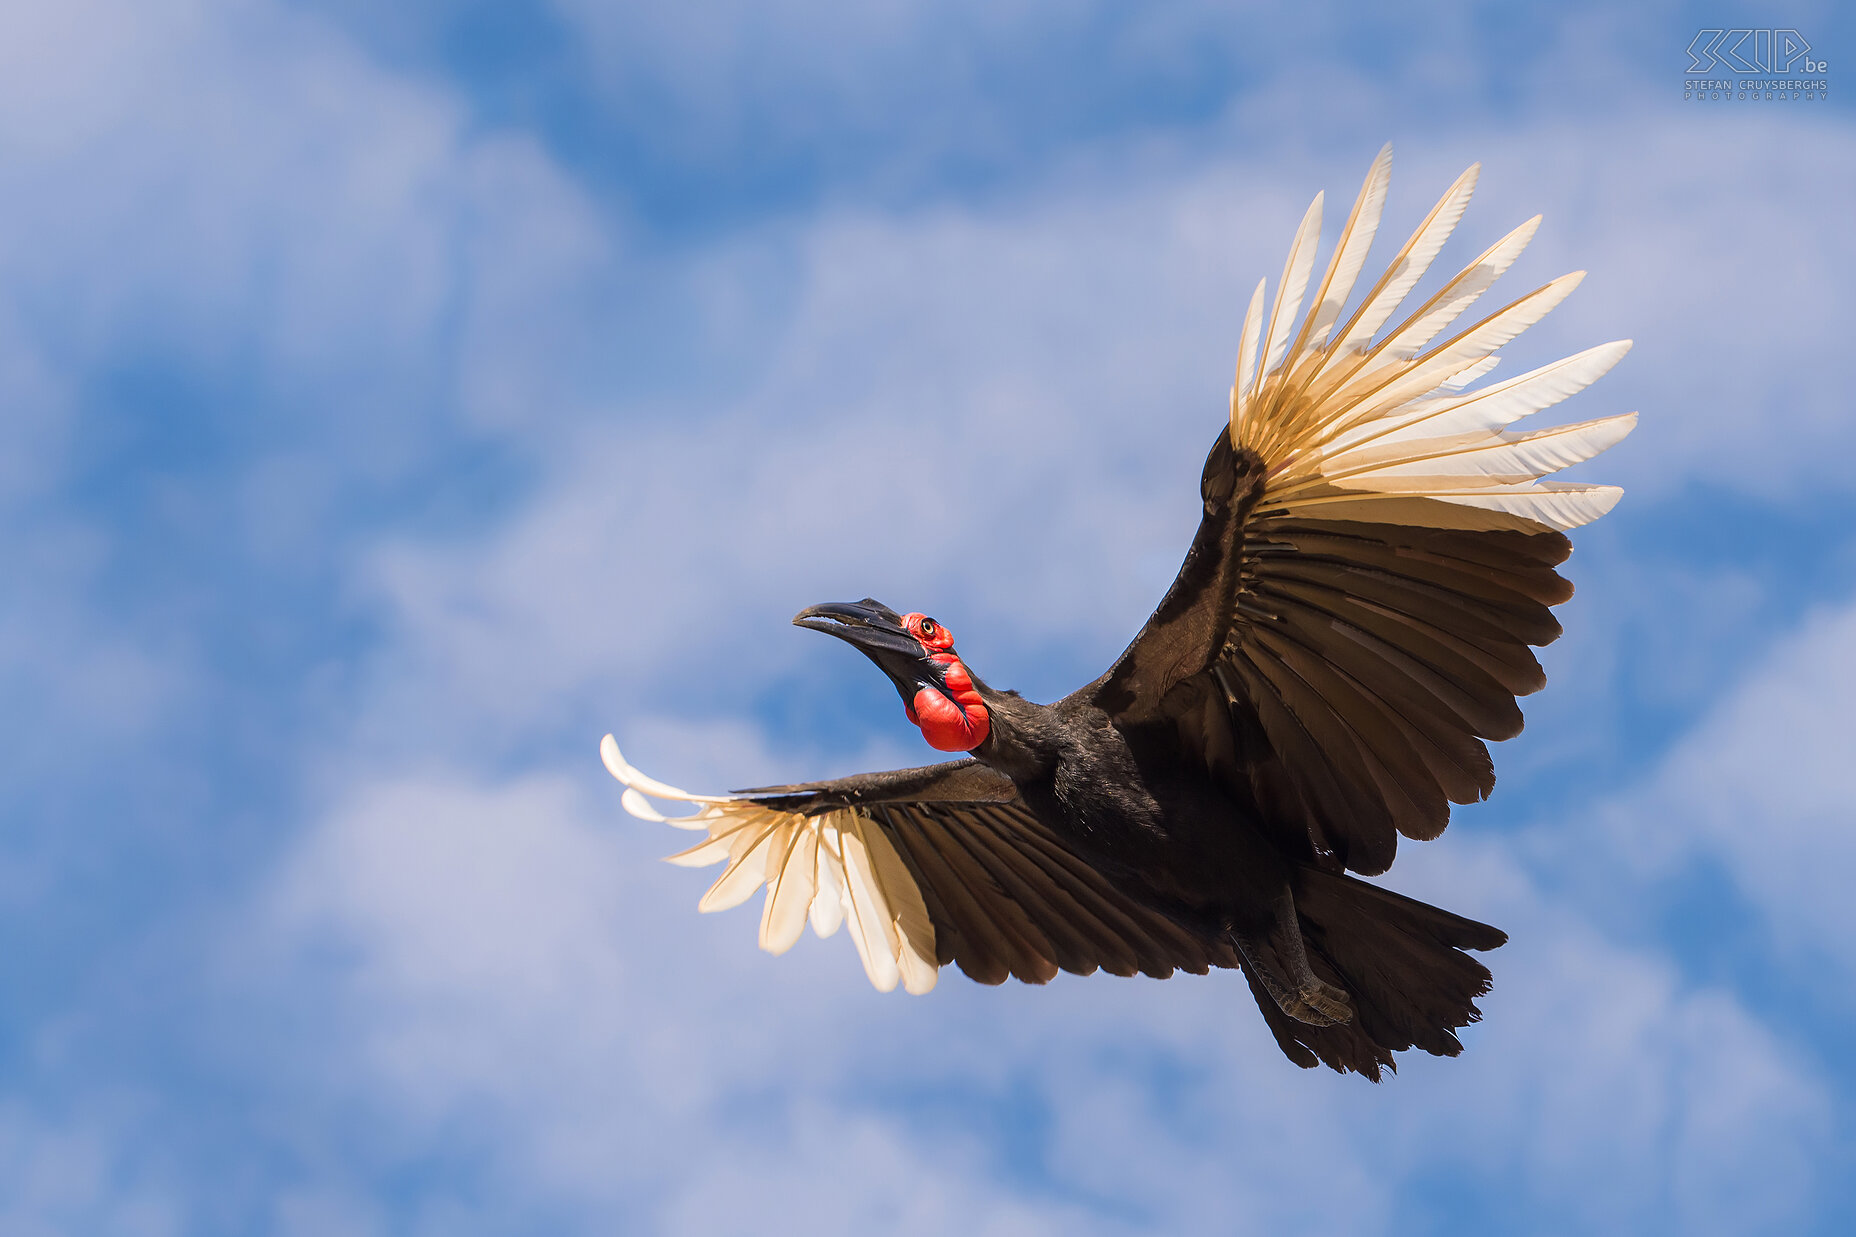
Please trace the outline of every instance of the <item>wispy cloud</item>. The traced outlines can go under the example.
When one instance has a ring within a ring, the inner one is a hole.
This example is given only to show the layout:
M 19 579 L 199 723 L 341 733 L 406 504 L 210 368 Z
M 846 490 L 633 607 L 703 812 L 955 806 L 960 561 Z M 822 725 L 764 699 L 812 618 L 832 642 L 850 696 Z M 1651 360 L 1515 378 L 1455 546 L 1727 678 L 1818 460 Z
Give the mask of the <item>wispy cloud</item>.
M 22 819 L 0 851 L 3 1021 L 0 1222 L 9 1232 L 730 1231 L 784 1210 L 822 1232 L 1107 1232 L 1270 1225 L 1289 1231 L 1837 1231 L 1852 1091 L 1832 1067 L 1845 1009 L 1813 977 L 1847 972 L 1838 702 L 1849 693 L 1848 532 L 1814 514 L 1845 491 L 1851 129 L 1842 110 L 1698 114 L 1660 102 L 1647 61 L 1678 58 L 1688 11 L 1363 23 L 1338 10 L 1234 21 L 1213 7 L 618 10 L 562 2 L 479 19 L 470 7 L 85 2 L 0 11 L 0 535 L 12 578 L 0 602 L 8 797 Z M 749 914 L 695 916 L 700 877 L 649 862 L 673 842 L 621 818 L 591 744 L 612 727 L 646 766 L 692 785 L 734 785 L 915 760 L 887 687 L 784 621 L 803 603 L 868 593 L 938 613 L 989 677 L 1048 698 L 1101 669 L 1169 581 L 1196 516 L 1189 481 L 1220 418 L 1241 305 L 1317 187 L 1344 200 L 1385 135 L 1400 140 L 1389 227 L 1411 223 L 1465 162 L 1488 164 L 1458 255 L 1545 211 L 1516 292 L 1575 266 L 1595 274 L 1530 346 L 1556 354 L 1628 334 L 1638 348 L 1568 416 L 1643 407 L 1644 428 L 1597 471 L 1632 487 L 1630 502 L 1582 543 L 1571 632 L 1493 806 L 1402 857 L 1393 882 L 1509 928 L 1485 1022 L 1456 1062 L 1413 1061 L 1381 1089 L 1283 1064 L 1232 976 L 988 990 L 951 980 L 925 1001 L 871 994 L 841 939 L 760 955 Z M 1571 819 L 1505 832 L 1496 819 L 1536 819 L 1517 787 Z

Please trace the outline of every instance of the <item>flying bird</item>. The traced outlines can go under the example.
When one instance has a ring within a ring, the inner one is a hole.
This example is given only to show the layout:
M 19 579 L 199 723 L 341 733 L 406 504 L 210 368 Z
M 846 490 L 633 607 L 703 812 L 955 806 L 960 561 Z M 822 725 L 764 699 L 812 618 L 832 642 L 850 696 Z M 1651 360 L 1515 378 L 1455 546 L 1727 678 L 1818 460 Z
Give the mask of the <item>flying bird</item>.
M 952 631 L 921 612 L 900 613 L 872 599 L 809 606 L 792 621 L 851 643 L 888 676 L 927 743 L 961 758 L 916 768 L 716 795 L 689 794 L 636 771 L 608 734 L 600 747 L 630 813 L 708 835 L 671 863 L 728 866 L 698 904 L 704 912 L 736 906 L 765 887 L 759 944 L 779 955 L 810 925 L 822 937 L 846 927 L 876 988 L 927 992 L 950 961 L 979 983 L 1048 982 L 1058 971 L 1153 975 L 1239 968 L 1281 1049 L 1295 1064 L 1379 1077 L 1406 1048 L 1454 1056 L 1492 976 L 1471 953 L 1503 944 L 1504 932 L 1358 878 L 1387 872 L 1399 838 L 1435 839 L 1456 805 L 1485 800 L 1495 783 L 1487 742 L 1522 730 L 1517 700 L 1546 681 L 1533 651 L 1562 632 L 1551 610 L 1573 591 L 1555 569 L 1571 552 L 1565 531 L 1600 517 L 1619 500 L 1619 488 L 1540 479 L 1606 450 L 1634 428 L 1635 413 L 1523 433 L 1506 427 L 1585 388 L 1624 356 L 1630 341 L 1607 343 L 1502 382 L 1485 383 L 1499 349 L 1558 305 L 1583 278 L 1566 274 L 1466 326 L 1457 325 L 1533 238 L 1538 215 L 1500 239 L 1396 325 L 1388 326 L 1464 214 L 1480 165 L 1459 177 L 1348 314 L 1386 200 L 1391 147 L 1377 156 L 1319 282 L 1312 281 L 1323 206 L 1318 194 L 1298 227 L 1267 315 L 1263 280 L 1247 305 L 1230 403 L 1199 480 L 1203 517 L 1174 584 L 1135 639 L 1101 677 L 1049 706 L 991 687 L 957 652 Z M 692 814 L 664 817 L 649 799 L 694 804 Z

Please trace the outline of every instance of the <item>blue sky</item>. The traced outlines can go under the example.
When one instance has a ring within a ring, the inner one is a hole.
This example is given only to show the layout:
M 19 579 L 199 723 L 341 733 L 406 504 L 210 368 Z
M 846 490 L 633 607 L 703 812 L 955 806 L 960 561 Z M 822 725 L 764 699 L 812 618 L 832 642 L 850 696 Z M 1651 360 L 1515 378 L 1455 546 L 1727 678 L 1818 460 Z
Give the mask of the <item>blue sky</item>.
M 0 728 L 0 1230 L 9 1234 L 998 1233 L 1847 1233 L 1856 1220 L 1856 1084 L 1843 1066 L 1856 1009 L 1856 813 L 1844 788 L 1856 677 L 1856 417 L 1851 417 L 1856 117 L 1842 92 L 1853 22 L 1834 4 L 1424 7 L 1373 18 L 1343 6 L 734 3 L 659 5 L 78 0 L 0 6 Z M 1383 1087 L 1288 1066 L 1231 976 L 984 989 L 953 977 L 925 999 L 872 993 L 842 937 L 761 955 L 750 910 L 698 917 L 703 877 L 655 863 L 678 839 L 624 816 L 594 746 L 611 729 L 639 766 L 708 789 L 918 762 L 926 753 L 880 675 L 785 620 L 809 602 L 869 595 L 936 614 L 987 678 L 1050 699 L 1099 672 L 1159 598 L 1191 534 L 1198 457 L 1220 416 L 1244 303 L 1318 188 L 1346 201 L 1384 140 L 1397 148 L 1387 227 L 1401 235 L 1466 163 L 1486 169 L 1447 266 L 1539 210 L 1547 220 L 1511 282 L 1591 270 L 1575 297 L 1509 352 L 1516 367 L 1624 336 L 1638 346 L 1568 417 L 1642 409 L 1637 434 L 1584 473 L 1628 487 L 1620 509 L 1577 537 L 1574 598 L 1523 736 L 1498 748 L 1496 796 L 1399 860 L 1391 884 L 1508 928 L 1486 1017 L 1456 1061 L 1412 1059 Z M 1695 31 L 1720 24 L 1796 28 L 1829 63 L 1830 101 L 1698 104 L 1679 97 Z

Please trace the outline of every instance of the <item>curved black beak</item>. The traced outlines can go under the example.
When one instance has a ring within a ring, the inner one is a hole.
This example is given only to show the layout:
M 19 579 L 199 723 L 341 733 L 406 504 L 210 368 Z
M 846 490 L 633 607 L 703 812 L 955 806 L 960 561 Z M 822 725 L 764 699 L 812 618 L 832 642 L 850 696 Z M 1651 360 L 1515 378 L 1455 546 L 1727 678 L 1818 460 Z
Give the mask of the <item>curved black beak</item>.
M 826 603 L 806 608 L 792 620 L 795 625 L 837 636 L 864 652 L 892 681 L 906 705 L 912 703 L 918 691 L 926 687 L 948 694 L 942 665 L 930 659 L 920 642 L 901 625 L 901 616 L 875 600 L 867 598 L 855 603 Z

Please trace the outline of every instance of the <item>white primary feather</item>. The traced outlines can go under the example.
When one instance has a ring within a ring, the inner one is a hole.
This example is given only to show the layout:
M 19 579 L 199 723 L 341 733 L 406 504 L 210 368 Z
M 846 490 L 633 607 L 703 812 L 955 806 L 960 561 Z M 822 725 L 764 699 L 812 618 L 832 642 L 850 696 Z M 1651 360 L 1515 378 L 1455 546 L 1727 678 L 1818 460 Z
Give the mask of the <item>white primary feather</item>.
M 782 820 L 776 819 L 772 822 L 741 831 L 735 835 L 746 845 L 731 848 L 728 867 L 698 902 L 699 911 L 710 913 L 733 908 L 745 901 L 770 880 L 769 865 L 774 853 L 781 849 L 782 832 L 792 827 Z
M 1394 424 L 1417 402 L 1428 397 L 1442 382 L 1484 358 L 1555 307 L 1584 277 L 1577 271 L 1547 284 L 1420 356 L 1405 362 L 1382 363 L 1352 380 L 1280 426 L 1271 441 L 1287 442 L 1295 465 L 1277 480 L 1279 488 L 1294 482 L 1305 483 L 1322 475 L 1334 452 L 1328 444 L 1342 433 L 1375 423 Z
M 1460 391 L 1489 373 L 1498 365 L 1500 359 L 1497 354 L 1486 357 L 1447 379 L 1439 385 L 1438 390 Z
M 705 818 L 714 832 L 705 840 L 685 850 L 666 857 L 665 862 L 684 867 L 704 867 L 729 859 L 751 834 L 750 826 L 756 822 L 746 814 L 715 814 Z
M 1516 516 L 1560 530 L 1574 528 L 1595 520 L 1608 513 L 1622 496 L 1622 488 L 1615 486 L 1537 482 L 1522 485 L 1486 487 L 1454 493 L 1445 491 L 1432 492 L 1432 497 L 1443 497 L 1460 504 Z
M 1261 374 L 1268 374 L 1277 368 L 1288 347 L 1293 327 L 1301 308 L 1318 246 L 1324 195 L 1318 193 L 1307 210 L 1290 249 L 1271 316 L 1265 362 Z
M 1323 419 L 1326 426 L 1350 427 L 1394 413 L 1415 399 L 1427 396 L 1440 382 L 1490 355 L 1557 307 L 1581 282 L 1585 272 L 1573 272 L 1548 283 L 1417 357 L 1380 366 L 1360 380 L 1350 383 L 1332 398 L 1342 410 Z
M 1392 149 L 1389 142 L 1382 148 L 1371 167 L 1340 238 L 1308 319 L 1304 336 L 1295 347 L 1299 354 L 1305 347 L 1318 350 L 1325 344 L 1363 268 L 1382 215 L 1390 174 Z
M 900 941 L 894 917 L 889 913 L 875 874 L 866 839 L 855 815 L 839 829 L 848 898 L 847 922 L 869 979 L 879 991 L 891 991 L 900 979 L 900 970 L 895 957 Z
M 1509 269 L 1534 236 L 1543 217 L 1536 215 L 1487 250 L 1455 277 L 1393 334 L 1372 350 L 1374 354 L 1402 359 L 1413 356 L 1462 314 Z
M 843 924 L 845 896 L 842 879 L 842 865 L 837 859 L 835 832 L 828 835 L 825 827 L 821 825 L 815 872 L 817 888 L 808 913 L 808 919 L 816 936 L 823 940 L 835 934 Z
M 1341 334 L 1325 369 L 1338 359 L 1362 351 L 1428 269 L 1461 218 L 1474 191 L 1481 165 L 1473 164 L 1451 186 L 1394 259 Z
M 847 919 L 867 976 L 879 990 L 888 991 L 900 984 L 912 994 L 932 990 L 938 977 L 933 927 L 919 889 L 892 843 L 866 814 L 855 809 L 837 809 L 816 815 L 771 810 L 743 797 L 695 795 L 647 777 L 625 761 L 612 735 L 601 740 L 601 756 L 607 768 L 626 788 L 620 800 L 628 812 L 642 819 L 708 832 L 707 839 L 667 859 L 678 866 L 705 866 L 726 861 L 728 866 L 698 903 L 703 912 L 730 909 L 766 887 L 759 937 L 760 948 L 779 955 L 792 947 L 808 922 L 819 937 L 830 937 Z M 700 804 L 697 812 L 681 817 L 664 816 L 646 798 Z
M 1477 429 L 1496 430 L 1559 402 L 1584 389 L 1612 368 L 1632 346 L 1629 340 L 1604 344 L 1495 385 L 1462 395 L 1415 401 L 1395 413 L 1333 436 L 1327 447 L 1329 461 L 1338 467 L 1344 452 L 1373 443 L 1424 437 L 1444 437 Z M 1490 357 L 1465 372 L 1471 381 L 1487 372 L 1498 358 Z
M 1619 498 L 1616 487 L 1543 483 L 1538 478 L 1587 459 L 1614 445 L 1635 426 L 1635 413 L 1534 433 L 1502 434 L 1502 427 L 1569 397 L 1601 376 L 1629 350 L 1629 341 L 1605 344 L 1481 390 L 1471 388 L 1497 364 L 1500 349 L 1555 308 L 1583 279 L 1583 271 L 1558 278 L 1434 344 L 1513 264 L 1536 233 L 1541 218 L 1531 218 L 1483 252 L 1401 323 L 1374 338 L 1431 265 L 1464 212 L 1480 172 L 1473 164 L 1446 192 L 1329 343 L 1328 339 L 1379 220 L 1390 163 L 1389 147 L 1375 161 L 1301 329 L 1293 322 L 1314 256 L 1320 198 L 1296 229 L 1261 357 L 1256 342 L 1264 286 L 1260 283 L 1246 318 L 1230 425 L 1233 443 L 1260 453 L 1269 467 L 1262 508 L 1317 513 L 1323 518 L 1478 528 L 1572 527 L 1603 515 Z M 1440 513 L 1438 502 L 1454 506 L 1456 515 Z
M 1330 483 L 1350 488 L 1391 489 L 1423 488 L 1408 483 L 1435 479 L 1441 485 L 1472 484 L 1475 478 L 1499 479 L 1503 484 L 1532 480 L 1592 458 L 1622 440 L 1637 424 L 1635 412 L 1527 434 L 1507 434 L 1476 431 L 1446 438 L 1398 442 L 1356 453 L 1343 467 L 1331 462 L 1323 474 Z
M 651 807 L 645 796 L 629 786 L 623 791 L 621 803 L 629 813 L 639 818 L 664 823 L 675 823 Z
M 790 844 L 769 884 L 768 896 L 765 901 L 759 941 L 761 948 L 776 955 L 784 953 L 795 944 L 803 932 L 813 898 L 817 891 L 817 850 L 820 839 L 819 830 L 800 828 L 793 830 Z
M 917 885 L 887 834 L 863 816 L 859 821 L 859 833 L 865 843 L 871 863 L 871 873 L 882 903 L 893 918 L 893 939 L 898 943 L 894 954 L 905 990 L 919 994 L 933 986 L 937 970 L 931 957 L 923 958 L 902 944 L 910 939 L 932 939 L 932 924 Z
M 1291 512 L 1308 514 L 1314 518 L 1475 530 L 1502 529 L 1536 532 L 1542 527 L 1563 530 L 1589 523 L 1610 511 L 1623 493 L 1618 486 L 1541 482 L 1512 486 L 1457 490 L 1433 490 L 1421 494 L 1349 491 L 1300 497 L 1285 505 Z
M 721 803 L 730 801 L 724 797 L 694 795 L 668 786 L 645 775 L 628 764 L 623 757 L 613 737 L 609 734 L 602 740 L 600 751 L 603 762 L 612 776 L 628 787 L 654 798 L 696 803 Z
M 1236 382 L 1232 390 L 1230 432 L 1234 445 L 1240 440 L 1247 410 L 1254 398 L 1255 375 L 1262 306 L 1267 280 L 1260 279 L 1249 304 L 1242 329 Z

